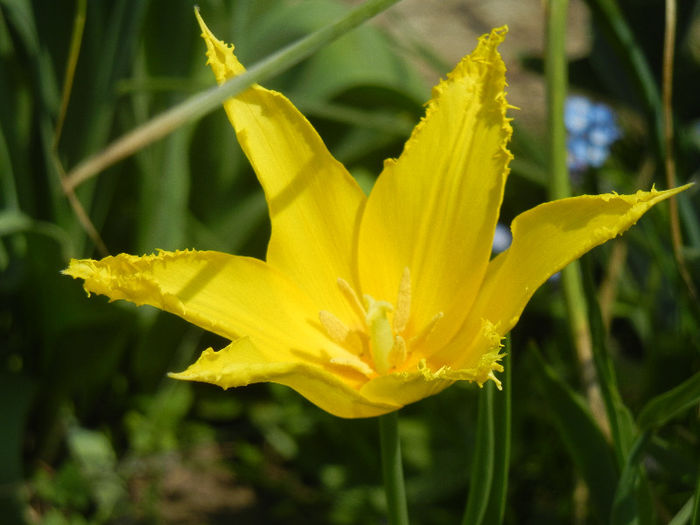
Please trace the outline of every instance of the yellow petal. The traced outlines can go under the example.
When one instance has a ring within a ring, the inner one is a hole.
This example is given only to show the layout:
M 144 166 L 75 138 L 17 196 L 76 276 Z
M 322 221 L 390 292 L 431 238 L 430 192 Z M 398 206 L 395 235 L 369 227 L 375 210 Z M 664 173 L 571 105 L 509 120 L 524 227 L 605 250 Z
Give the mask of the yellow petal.
M 139 305 L 148 304 L 180 316 L 196 325 L 232 340 L 247 335 L 265 355 L 276 360 L 317 362 L 324 367 L 332 358 L 357 361 L 360 369 L 363 363 L 354 355 L 332 341 L 323 333 L 318 320 L 318 312 L 309 298 L 291 281 L 278 271 L 259 260 L 208 251 L 178 251 L 140 257 L 123 254 L 99 260 L 72 260 L 65 273 L 74 277 L 84 279 L 84 290 L 108 296 L 111 300 L 124 299 Z M 338 372 L 350 382 L 356 381 L 357 372 L 346 366 Z
M 272 230 L 267 255 L 267 262 L 290 277 L 316 302 L 319 309 L 331 311 L 343 319 L 352 316 L 351 310 L 337 290 L 337 278 L 353 283 L 357 282 L 353 266 L 358 224 L 365 196 L 343 165 L 333 158 L 312 126 L 283 94 L 255 86 L 223 104 L 228 116 L 235 129 L 240 144 L 251 163 L 264 189 L 270 212 Z M 208 50 L 209 62 L 220 84 L 245 70 L 233 54 L 233 48 L 216 39 L 196 12 Z
M 168 375 L 177 379 L 207 382 L 215 384 L 225 389 L 261 382 L 274 382 L 291 387 L 310 401 L 329 413 L 346 418 L 372 417 L 396 410 L 401 406 L 390 400 L 384 401 L 365 396 L 342 381 L 334 374 L 322 368 L 308 363 L 276 361 L 271 361 L 258 350 L 248 338 L 242 338 L 216 353 L 212 348 L 205 350 L 197 361 L 183 372 Z
M 690 185 L 660 192 L 653 189 L 649 192 L 639 191 L 633 195 L 606 194 L 581 196 L 545 203 L 523 213 L 512 222 L 513 241 L 510 248 L 491 261 L 477 300 L 460 333 L 445 349 L 431 359 L 432 366 L 438 366 L 442 363 L 455 363 L 466 367 L 478 359 L 488 345 L 482 336 L 477 337 L 484 322 L 490 323 L 501 336 L 505 335 L 517 322 L 526 304 L 535 291 L 552 275 L 588 251 L 627 230 L 651 207 L 689 187 Z
M 390 400 L 401 405 L 406 405 L 427 397 L 437 394 L 457 381 L 462 380 L 473 381 L 481 385 L 488 380 L 494 380 L 500 388 L 500 383 L 494 375 L 494 370 L 499 372 L 504 369 L 498 361 L 503 357 L 499 353 L 500 345 L 497 341 L 481 358 L 472 368 L 455 368 L 448 366 L 444 366 L 434 371 L 430 369 L 425 360 L 420 361 L 414 370 L 395 373 L 374 378 L 367 382 L 360 390 L 361 394 L 370 398 L 380 400 Z
M 458 329 L 473 301 L 486 269 L 511 155 L 506 148 L 512 129 L 506 116 L 505 83 L 505 67 L 497 50 L 505 35 L 507 28 L 499 28 L 482 37 L 475 51 L 463 59 L 451 74 L 435 88 L 424 119 L 416 128 L 397 161 L 388 161 L 368 200 L 361 226 L 359 244 L 359 270 L 362 292 L 383 300 L 393 300 L 404 269 L 409 268 L 412 281 L 411 330 L 418 331 L 440 312 L 446 314 L 433 335 L 433 343 Z

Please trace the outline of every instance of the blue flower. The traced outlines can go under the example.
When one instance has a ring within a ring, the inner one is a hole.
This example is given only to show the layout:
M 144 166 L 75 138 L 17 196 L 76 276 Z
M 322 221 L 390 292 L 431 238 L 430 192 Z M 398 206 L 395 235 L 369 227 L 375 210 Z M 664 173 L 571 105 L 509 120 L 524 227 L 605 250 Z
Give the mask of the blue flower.
M 601 167 L 610 153 L 610 145 L 621 137 L 621 133 L 616 121 L 615 115 L 609 106 L 601 103 L 595 103 L 585 97 L 579 96 L 569 96 L 566 101 L 564 115 L 566 128 L 568 132 L 567 147 L 568 152 L 567 161 L 569 170 L 574 173 L 579 173 L 590 167 Z
M 509 228 L 503 224 L 501 222 L 497 223 L 494 235 L 492 247 L 492 253 L 497 254 L 501 252 L 506 250 L 510 245 L 512 241 L 512 236 L 511 232 Z

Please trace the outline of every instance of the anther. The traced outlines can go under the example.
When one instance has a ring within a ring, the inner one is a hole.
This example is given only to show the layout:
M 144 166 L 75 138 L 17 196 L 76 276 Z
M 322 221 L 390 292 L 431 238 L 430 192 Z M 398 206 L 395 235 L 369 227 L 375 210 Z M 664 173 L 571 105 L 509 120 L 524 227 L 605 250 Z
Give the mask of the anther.
M 362 361 L 357 359 L 352 359 L 339 357 L 335 357 L 330 360 L 330 363 L 337 366 L 341 366 L 350 368 L 364 375 L 369 376 L 373 374 L 374 370 L 368 365 Z
M 329 337 L 337 343 L 342 344 L 346 342 L 350 331 L 340 319 L 330 312 L 323 310 L 319 311 L 319 320 Z
M 405 267 L 403 271 L 399 287 L 395 313 L 393 319 L 393 328 L 395 333 L 399 334 L 403 332 L 407 326 L 410 315 L 411 299 L 411 289 L 410 272 L 408 267 Z
M 399 335 L 397 335 L 394 340 L 394 344 L 389 354 L 388 358 L 390 367 L 395 367 L 399 366 L 404 363 L 407 357 L 407 350 L 406 343 L 403 337 Z
M 355 312 L 361 319 L 365 317 L 367 313 L 362 303 L 357 295 L 355 291 L 348 282 L 341 278 L 337 278 L 337 284 L 341 292 L 344 296 L 348 302 L 353 308 Z

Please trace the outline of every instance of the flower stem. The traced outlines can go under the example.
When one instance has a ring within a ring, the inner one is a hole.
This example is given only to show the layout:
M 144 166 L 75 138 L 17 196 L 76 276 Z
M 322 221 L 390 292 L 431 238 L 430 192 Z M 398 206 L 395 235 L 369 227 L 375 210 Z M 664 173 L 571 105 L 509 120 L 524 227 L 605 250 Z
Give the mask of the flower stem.
M 547 39 L 545 68 L 547 88 L 547 95 L 549 142 L 548 146 L 550 179 L 549 186 L 550 198 L 554 200 L 571 197 L 571 189 L 567 167 L 566 132 L 564 121 L 564 106 L 567 89 L 567 65 L 565 47 L 567 0 L 550 0 L 546 3 L 547 29 Z M 596 421 L 605 434 L 609 436 L 610 431 L 600 390 L 599 382 L 593 360 L 592 341 L 587 306 L 579 263 L 575 260 L 562 270 L 562 283 L 566 305 L 570 330 L 576 350 L 587 400 Z
M 398 412 L 396 411 L 379 417 L 380 438 L 383 478 L 387 502 L 389 525 L 409 525 L 401 455 L 401 450 L 398 429 Z

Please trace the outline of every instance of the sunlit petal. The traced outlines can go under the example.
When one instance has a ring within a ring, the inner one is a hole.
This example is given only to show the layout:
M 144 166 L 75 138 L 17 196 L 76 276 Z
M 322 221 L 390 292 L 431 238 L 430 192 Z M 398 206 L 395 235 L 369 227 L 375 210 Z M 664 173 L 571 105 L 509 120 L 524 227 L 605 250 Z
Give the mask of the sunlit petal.
M 389 397 L 385 400 L 366 395 L 339 379 L 337 374 L 308 363 L 279 360 L 271 360 L 260 352 L 247 338 L 242 338 L 216 353 L 211 348 L 204 351 L 198 360 L 183 372 L 169 375 L 175 379 L 207 382 L 226 388 L 237 387 L 259 382 L 274 382 L 291 387 L 313 403 L 330 413 L 340 417 L 352 418 L 377 416 L 398 409 L 401 405 Z
M 481 385 L 488 380 L 494 380 L 500 387 L 500 383 L 493 373 L 504 370 L 499 362 L 502 356 L 499 352 L 501 346 L 497 343 L 481 355 L 480 359 L 471 368 L 454 368 L 447 365 L 434 370 L 430 369 L 425 360 L 420 361 L 413 371 L 404 371 L 371 379 L 359 390 L 362 394 L 370 398 L 388 400 L 399 403 L 403 406 L 438 393 L 451 385 L 456 381 L 463 380 L 476 382 Z
M 249 337 L 266 357 L 282 360 L 327 363 L 333 358 L 357 359 L 355 356 L 326 337 L 318 321 L 318 313 L 312 301 L 291 281 L 278 271 L 259 260 L 209 251 L 177 251 L 139 257 L 123 254 L 98 260 L 73 260 L 65 273 L 84 280 L 85 291 L 106 295 L 112 300 L 123 299 L 139 305 L 148 304 L 177 315 L 203 328 L 232 340 L 244 336 Z M 356 374 L 348 369 L 349 376 Z
M 343 318 L 352 317 L 351 311 L 337 292 L 337 278 L 355 282 L 354 251 L 360 215 L 365 199 L 363 192 L 341 163 L 334 159 L 310 123 L 283 94 L 255 85 L 243 93 L 227 101 L 224 106 L 241 146 L 251 163 L 264 189 L 269 207 L 272 229 L 267 255 L 267 262 L 297 282 L 321 309 L 332 311 Z M 197 14 L 208 49 L 209 62 L 219 84 L 245 71 L 234 55 L 233 48 L 216 39 Z
M 491 324 L 502 337 L 517 323 L 525 306 L 535 291 L 552 275 L 593 248 L 619 235 L 628 229 L 651 207 L 689 187 L 685 186 L 660 192 L 653 189 L 649 192 L 640 191 L 633 195 L 606 194 L 581 196 L 544 203 L 517 216 L 511 226 L 513 240 L 510 248 L 492 260 L 475 304 L 458 336 L 432 360 L 433 366 L 448 363 L 466 366 L 478 359 L 481 353 L 489 344 L 481 337 L 476 337 L 485 321 Z
M 413 290 L 412 328 L 417 331 L 439 312 L 445 312 L 445 320 L 438 326 L 444 337 L 458 329 L 475 297 L 488 263 L 495 227 L 511 156 L 505 147 L 513 131 L 506 116 L 505 67 L 497 50 L 507 30 L 500 28 L 481 38 L 477 49 L 463 60 L 448 77 L 435 88 L 424 119 L 415 129 L 398 160 L 387 162 L 369 198 L 362 221 L 359 249 L 359 270 L 363 292 L 382 299 L 394 298 L 404 268 L 410 268 Z

